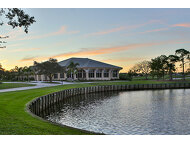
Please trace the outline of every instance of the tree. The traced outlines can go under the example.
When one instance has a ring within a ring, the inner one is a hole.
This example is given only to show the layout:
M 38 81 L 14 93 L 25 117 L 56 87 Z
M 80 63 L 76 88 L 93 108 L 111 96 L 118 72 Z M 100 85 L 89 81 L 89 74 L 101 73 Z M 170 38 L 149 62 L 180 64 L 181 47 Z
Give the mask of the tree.
M 72 80 L 73 82 L 74 78 L 73 76 L 78 73 L 76 72 L 78 71 L 77 66 L 79 66 L 79 64 L 77 63 L 75 63 L 71 61 L 67 68 L 67 73 L 71 75 Z
M 49 61 L 44 61 L 46 62 L 39 63 L 35 61 L 34 62 L 34 66 L 36 67 L 38 74 L 41 74 L 46 76 L 49 77 L 50 82 L 52 82 L 53 73 L 54 74 L 55 74 L 59 72 L 63 72 L 64 69 L 59 65 L 56 59 L 50 58 Z
M 186 64 L 185 60 L 188 59 L 190 52 L 184 49 L 179 49 L 175 51 L 175 54 L 179 57 L 179 61 L 181 62 L 183 77 L 183 80 L 185 80 L 185 64 Z
M 151 74 L 153 75 L 157 75 L 157 79 L 160 79 L 158 78 L 163 77 L 164 80 L 165 73 L 167 68 L 167 56 L 163 55 L 160 56 L 153 59 L 151 59 L 150 66 L 151 70 Z
M 23 68 L 21 67 L 15 66 L 14 70 L 17 77 L 18 82 L 19 80 L 23 80 Z
M 1 80 L 5 71 L 0 63 L 0 80 Z
M 150 62 L 148 61 L 143 61 L 137 64 L 132 68 L 133 70 L 133 71 L 141 73 L 145 75 L 146 81 L 148 79 L 148 75 L 151 69 L 150 68 Z
M 25 66 L 23 69 L 24 74 L 27 78 L 27 79 L 29 83 L 29 76 L 32 75 L 33 75 L 33 69 L 32 71 L 31 67 L 29 67 Z
M 172 74 L 174 74 L 172 73 L 176 71 L 175 64 L 178 60 L 179 62 L 179 57 L 175 55 L 169 55 L 167 58 L 167 68 L 169 72 L 170 78 L 170 80 L 173 80 Z
M 0 18 L 4 16 L 4 20 L 5 19 L 7 20 L 6 24 L 7 23 L 9 25 L 13 28 L 18 27 L 24 27 L 25 34 L 26 33 L 28 33 L 28 30 L 29 26 L 35 22 L 36 22 L 33 16 L 32 17 L 27 14 L 22 10 L 18 8 L 1 8 L 0 11 Z M 7 42 L 3 41 L 0 40 L 0 48 L 6 48 L 6 46 L 1 46 L 2 43 L 6 43 Z M 3 39 L 10 37 L 8 36 L 0 36 L 0 39 Z M 0 25 L 1 26 L 6 23 L 1 20 Z

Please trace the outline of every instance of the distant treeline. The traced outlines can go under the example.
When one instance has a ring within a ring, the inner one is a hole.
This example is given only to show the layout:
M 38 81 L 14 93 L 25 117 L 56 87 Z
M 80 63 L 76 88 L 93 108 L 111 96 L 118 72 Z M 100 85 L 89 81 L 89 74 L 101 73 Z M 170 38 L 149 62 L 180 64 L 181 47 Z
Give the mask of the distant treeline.
M 152 76 L 152 78 L 157 77 L 157 79 L 161 79 L 161 77 L 164 81 L 165 75 L 169 75 L 171 81 L 172 79 L 173 81 L 173 74 L 176 73 L 177 69 L 182 69 L 182 72 L 181 72 L 183 80 L 185 80 L 185 78 L 186 74 L 190 73 L 190 53 L 188 50 L 182 49 L 177 49 L 173 55 L 165 56 L 167 55 L 162 55 L 152 59 L 149 61 L 143 61 L 136 64 L 128 71 L 128 74 L 121 74 L 120 77 L 121 79 L 128 78 L 126 79 L 131 79 L 133 76 L 142 75 L 147 79 L 148 79 L 148 76 Z M 188 67 L 185 71 L 185 67 L 188 63 Z M 177 63 L 179 63 L 179 65 L 177 68 Z

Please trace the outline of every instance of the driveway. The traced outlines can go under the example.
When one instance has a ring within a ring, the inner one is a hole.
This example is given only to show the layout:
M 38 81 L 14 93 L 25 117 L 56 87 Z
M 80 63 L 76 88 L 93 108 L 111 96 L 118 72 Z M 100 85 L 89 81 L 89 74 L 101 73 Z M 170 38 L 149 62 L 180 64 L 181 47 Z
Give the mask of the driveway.
M 104 81 L 96 81 L 92 82 L 94 81 L 86 82 L 70 82 L 62 81 L 64 82 L 60 81 L 54 81 L 58 83 L 45 83 L 42 81 L 35 81 L 33 82 L 2 82 L 5 83 L 20 83 L 29 84 L 33 84 L 37 86 L 22 87 L 14 88 L 6 89 L 2 89 L 1 88 L 0 93 L 5 92 L 16 91 L 25 90 L 34 89 L 46 87 L 58 86 L 59 85 L 75 84 L 79 84 L 92 83 L 97 83 L 106 82 Z M 105 81 L 108 82 L 119 82 L 117 81 Z M 127 81 L 122 81 L 125 82 Z M 121 80 L 120 82 L 122 82 Z
M 5 83 L 20 83 L 29 84 L 33 84 L 37 86 L 22 87 L 14 88 L 6 89 L 2 89 L 1 88 L 0 93 L 3 92 L 17 91 L 24 90 L 34 89 L 38 88 L 49 87 L 56 86 L 60 85 L 73 84 L 72 82 L 60 82 L 55 84 L 53 83 L 44 83 L 40 81 L 36 81 L 38 82 L 2 82 Z

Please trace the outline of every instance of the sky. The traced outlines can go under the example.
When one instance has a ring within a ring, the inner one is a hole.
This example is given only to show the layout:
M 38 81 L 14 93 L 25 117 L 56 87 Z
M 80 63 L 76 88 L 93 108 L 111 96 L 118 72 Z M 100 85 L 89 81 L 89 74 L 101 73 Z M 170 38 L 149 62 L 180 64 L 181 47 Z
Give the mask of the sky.
M 42 62 L 47 60 L 50 58 L 55 58 L 60 61 L 73 57 L 90 58 L 96 60 L 123 67 L 122 72 L 126 72 L 135 64 L 144 60 L 151 60 L 151 59 L 164 54 L 166 55 L 175 54 L 175 50 L 183 48 L 190 51 L 190 9 L 134 9 L 130 8 L 122 9 L 98 9 L 82 9 L 56 8 L 48 9 L 44 8 L 40 9 L 35 8 L 33 9 L 24 9 L 24 11 L 30 15 L 35 17 L 36 22 L 29 27 L 29 32 L 27 35 L 22 28 L 16 28 L 14 29 L 6 24 L 0 27 L 0 36 L 9 35 L 9 37 L 6 41 L 6 49 L 0 49 L 1 56 L 0 57 L 0 62 L 4 68 L 8 70 L 13 68 L 16 66 L 32 66 L 34 61 Z

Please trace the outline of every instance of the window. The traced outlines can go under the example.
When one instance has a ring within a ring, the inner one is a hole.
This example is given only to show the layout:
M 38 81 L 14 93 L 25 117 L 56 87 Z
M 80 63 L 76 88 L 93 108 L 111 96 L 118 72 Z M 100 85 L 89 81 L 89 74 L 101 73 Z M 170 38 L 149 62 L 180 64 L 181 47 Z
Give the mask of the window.
M 76 73 L 76 78 L 82 78 L 82 70 L 79 70 L 77 74 Z
M 104 70 L 104 77 L 109 77 L 109 70 Z
M 89 70 L 89 78 L 94 78 L 94 70 Z
M 96 73 L 96 78 L 101 78 L 102 76 L 102 70 L 97 70 Z
M 118 76 L 118 72 L 119 71 L 115 70 L 113 72 L 113 77 L 117 77 Z
M 58 74 L 54 74 L 54 79 L 57 79 L 58 78 Z
M 64 78 L 64 73 L 60 73 L 60 78 Z
M 83 75 L 83 78 L 86 78 L 86 73 L 83 69 L 83 73 L 82 71 Z
M 71 74 L 67 73 L 67 78 L 72 78 L 73 77 L 73 73 L 71 77 Z

